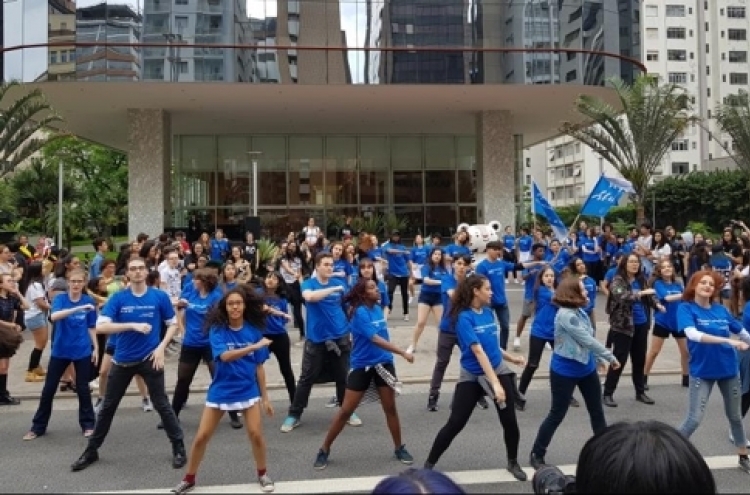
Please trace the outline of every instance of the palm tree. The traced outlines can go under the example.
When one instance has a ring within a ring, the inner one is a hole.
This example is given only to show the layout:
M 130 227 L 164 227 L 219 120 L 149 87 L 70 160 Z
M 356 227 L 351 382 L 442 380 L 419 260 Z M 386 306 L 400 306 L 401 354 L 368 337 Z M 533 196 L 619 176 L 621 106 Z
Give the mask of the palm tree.
M 742 91 L 737 95 L 729 97 L 726 103 L 722 105 L 717 109 L 716 118 L 718 124 L 722 131 L 731 136 L 733 145 L 732 149 L 725 149 L 741 170 L 750 175 L 750 103 L 747 92 Z M 720 139 L 719 144 L 723 147 Z
M 0 177 L 12 172 L 16 167 L 37 152 L 50 140 L 57 138 L 56 134 L 44 133 L 51 125 L 62 121 L 61 117 L 54 112 L 39 89 L 34 89 L 14 98 L 10 96 L 11 92 L 15 93 L 23 90 L 21 84 L 16 81 L 0 84 Z
M 638 224 L 644 221 L 644 207 L 649 185 L 673 141 L 683 135 L 687 128 L 698 119 L 690 114 L 690 99 L 682 88 L 673 84 L 660 85 L 652 76 L 640 75 L 631 85 L 619 79 L 612 80 L 611 84 L 617 94 L 622 110 L 594 96 L 580 95 L 576 103 L 576 110 L 587 119 L 584 123 L 565 122 L 560 130 L 591 147 L 613 166 L 625 179 L 631 182 L 635 192 L 633 196 Z

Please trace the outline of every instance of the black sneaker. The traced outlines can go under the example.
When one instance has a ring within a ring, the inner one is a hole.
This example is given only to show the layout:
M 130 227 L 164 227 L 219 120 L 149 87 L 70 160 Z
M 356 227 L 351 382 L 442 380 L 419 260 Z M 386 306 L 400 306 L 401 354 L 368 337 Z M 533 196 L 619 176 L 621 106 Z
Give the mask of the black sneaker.
M 13 397 L 8 394 L 5 394 L 0 396 L 0 406 L 11 406 L 20 405 L 21 401 L 20 400 Z
M 431 412 L 435 412 L 438 411 L 438 407 L 437 403 L 438 403 L 439 394 L 434 394 L 436 395 L 430 395 L 428 399 L 427 410 Z
M 682 387 L 689 387 L 689 375 L 682 375 L 682 384 L 681 382 Z
M 172 493 L 179 495 L 192 491 L 195 486 L 195 483 L 191 483 L 187 481 L 183 480 L 176 487 L 171 490 Z
M 750 460 L 747 455 L 743 456 L 741 455 L 739 458 L 739 467 L 745 472 L 750 474 Z
M 230 426 L 234 429 L 241 429 L 243 426 L 243 424 L 239 418 L 238 414 L 236 411 L 232 411 L 229 413 L 230 421 Z
M 573 397 L 570 400 L 570 407 L 576 407 L 576 408 L 580 407 L 580 402 L 579 404 L 578 400 Z
M 77 461 L 71 465 L 71 470 L 75 472 L 83 470 L 99 460 L 98 451 L 95 449 L 87 448 Z
M 173 454 L 172 467 L 175 469 L 179 469 L 185 466 L 187 462 L 187 457 L 183 441 L 173 443 Z
M 611 395 L 604 395 L 602 399 L 603 404 L 608 407 L 618 407 L 618 404 L 616 403 Z
M 647 395 L 645 393 L 641 393 L 636 396 L 636 400 L 640 402 L 648 405 L 652 405 L 655 404 L 655 401 Z
M 486 398 L 487 397 L 481 396 L 477 403 L 477 407 L 478 407 L 485 410 L 488 409 L 489 405 Z
M 401 445 L 399 448 L 394 451 L 395 457 L 401 462 L 406 465 L 411 465 L 414 461 L 413 456 L 406 450 L 405 445 Z
M 527 476 L 523 469 L 520 466 L 517 460 L 509 460 L 506 470 L 511 473 L 517 480 L 522 481 L 527 481 Z
M 314 464 L 314 468 L 318 470 L 322 470 L 326 468 L 328 464 L 328 459 L 330 452 L 326 452 L 320 449 L 318 453 Z
M 517 411 L 524 411 L 526 407 L 527 402 L 525 398 L 516 397 L 514 403 L 515 407 Z
M 544 457 L 536 455 L 533 451 L 530 454 L 530 464 L 534 470 L 538 470 L 539 469 L 546 464 Z

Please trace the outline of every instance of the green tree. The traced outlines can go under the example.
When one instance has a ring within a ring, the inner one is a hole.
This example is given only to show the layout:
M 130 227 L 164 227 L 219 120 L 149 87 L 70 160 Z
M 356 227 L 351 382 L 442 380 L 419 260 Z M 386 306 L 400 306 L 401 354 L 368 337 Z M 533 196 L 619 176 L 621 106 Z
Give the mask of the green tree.
M 9 181 L 16 198 L 18 211 L 23 216 L 38 221 L 44 218 L 47 210 L 56 206 L 59 199 L 59 168 L 54 164 L 39 158 L 33 158 L 29 165 L 18 170 L 13 174 Z M 68 183 L 64 185 L 64 200 L 73 200 L 77 191 Z
M 689 125 L 698 120 L 690 114 L 690 98 L 681 87 L 673 84 L 661 85 L 650 76 L 641 74 L 632 85 L 615 78 L 611 83 L 618 96 L 622 111 L 597 97 L 583 94 L 578 97 L 575 108 L 586 120 L 582 123 L 565 122 L 560 130 L 591 147 L 613 166 L 624 178 L 632 183 L 635 193 L 632 198 L 636 208 L 637 222 L 643 221 L 649 183 L 674 140 L 682 135 Z
M 127 221 L 128 179 L 127 156 L 122 152 L 73 137 L 65 137 L 47 145 L 43 153 L 45 159 L 50 161 L 63 160 L 67 181 L 76 191 L 76 213 L 84 225 L 96 231 L 97 236 L 109 237 L 114 226 Z
M 61 118 L 54 112 L 39 89 L 25 91 L 19 82 L 0 83 L 0 177 L 4 176 L 15 170 L 17 166 L 42 149 L 47 143 L 56 140 L 59 135 L 50 131 L 49 126 L 62 122 Z
M 733 145 L 732 149 L 726 149 L 727 153 L 733 158 L 740 170 L 744 173 L 748 188 L 750 189 L 750 182 L 747 181 L 750 176 L 750 103 L 747 92 L 742 91 L 737 95 L 731 96 L 727 99 L 725 104 L 721 105 L 717 110 L 716 117 L 717 122 L 722 131 L 730 135 Z M 718 140 L 720 144 L 722 140 Z

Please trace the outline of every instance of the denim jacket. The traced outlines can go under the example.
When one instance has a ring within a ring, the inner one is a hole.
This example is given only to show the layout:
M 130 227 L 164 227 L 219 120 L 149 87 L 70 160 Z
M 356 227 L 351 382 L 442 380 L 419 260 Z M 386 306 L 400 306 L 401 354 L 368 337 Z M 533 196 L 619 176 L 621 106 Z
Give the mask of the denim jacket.
M 598 363 L 608 363 L 615 360 L 615 356 L 602 344 L 594 337 L 594 330 L 591 325 L 589 317 L 582 309 L 560 308 L 555 318 L 555 343 L 553 352 L 562 357 L 574 360 L 584 364 L 589 362 L 590 353 L 594 354 Z

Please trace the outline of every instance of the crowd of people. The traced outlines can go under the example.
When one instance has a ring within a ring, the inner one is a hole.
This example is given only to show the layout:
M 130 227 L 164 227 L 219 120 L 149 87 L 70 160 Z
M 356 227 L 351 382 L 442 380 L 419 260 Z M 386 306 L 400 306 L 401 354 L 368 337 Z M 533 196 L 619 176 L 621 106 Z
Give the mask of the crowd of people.
M 750 473 L 744 418 L 750 406 L 750 271 L 750 232 L 743 222 L 733 222 L 715 243 L 696 234 L 677 236 L 671 227 L 657 232 L 646 222 L 625 237 L 613 234 L 611 226 L 589 227 L 583 222 L 565 239 L 554 239 L 537 229 L 506 230 L 500 240 L 487 243 L 484 259 L 476 259 L 463 229 L 444 245 L 441 235 L 416 236 L 408 248 L 396 230 L 381 244 L 375 234 L 342 229 L 340 239 L 326 239 L 312 217 L 306 226 L 280 242 L 277 257 L 261 260 L 252 233 L 241 242 L 230 242 L 219 229 L 190 243 L 182 232 L 150 239 L 145 233 L 121 247 L 116 260 L 108 258 L 109 241 L 94 240 L 95 255 L 84 269 L 78 256 L 47 246 L 38 256 L 25 237 L 0 252 L 0 405 L 20 404 L 8 391 L 8 360 L 16 354 L 24 327 L 33 334 L 34 347 L 28 358 L 27 382 L 43 382 L 39 405 L 24 440 L 33 441 L 46 433 L 56 392 L 76 392 L 79 402 L 79 426 L 89 445 L 71 468 L 78 472 L 95 463 L 122 398 L 135 377 L 144 410 L 156 409 L 171 445 L 173 467 L 187 472 L 173 491 L 184 494 L 196 485 L 196 474 L 210 440 L 225 411 L 233 428 L 247 428 L 261 490 L 274 490 L 267 464 L 261 414 L 275 413 L 267 392 L 264 363 L 274 354 L 287 389 L 289 405 L 280 430 L 288 434 L 300 425 L 313 385 L 328 382 L 336 384 L 329 405 L 338 409 L 312 465 L 316 469 L 327 468 L 333 444 L 346 425 L 362 426 L 355 409 L 364 402 L 379 401 L 386 417 L 395 459 L 409 466 L 415 461 L 404 443 L 396 403 L 400 388 L 394 355 L 411 364 L 430 315 L 436 320 L 438 341 L 426 409 L 437 412 L 444 375 L 456 345 L 460 351 L 460 372 L 447 421 L 436 436 L 423 467 L 432 470 L 467 423 L 476 407 L 487 409 L 492 403 L 502 427 L 509 472 L 521 482 L 528 478 L 519 461 L 519 416 L 528 406 L 525 393 L 546 349 L 551 352 L 550 377 L 551 407 L 536 436 L 528 463 L 536 470 L 546 465 L 547 449 L 570 407 L 580 406 L 573 392 L 579 388 L 596 436 L 607 430 L 605 407 L 619 407 L 614 396 L 624 366 L 630 358 L 636 402 L 652 406 L 647 377 L 666 339 L 674 337 L 682 356 L 682 386 L 689 387 L 687 414 L 678 430 L 688 439 L 700 424 L 714 384 L 721 391 L 740 468 Z M 200 423 L 188 454 L 179 415 L 187 401 L 192 381 L 202 361 L 212 377 Z M 400 293 L 405 321 L 416 296 L 417 318 L 410 345 L 402 349 L 390 342 L 388 323 L 397 287 Z M 512 343 L 506 283 L 524 284 L 524 300 Z M 164 382 L 165 356 L 178 353 L 177 379 L 171 403 Z M 596 338 L 596 311 L 607 313 L 610 328 L 604 345 Z M 304 346 L 299 377 L 294 377 L 290 346 Z M 531 318 L 526 357 L 519 354 L 522 333 Z M 50 356 L 45 370 L 40 363 L 50 340 Z M 606 296 L 606 308 L 596 309 L 599 292 Z M 289 337 L 287 321 L 299 332 L 299 340 Z

